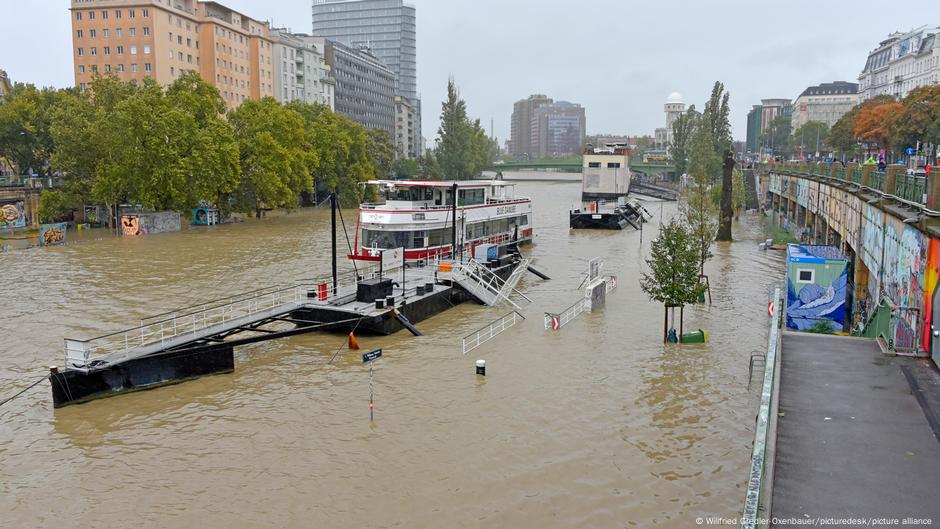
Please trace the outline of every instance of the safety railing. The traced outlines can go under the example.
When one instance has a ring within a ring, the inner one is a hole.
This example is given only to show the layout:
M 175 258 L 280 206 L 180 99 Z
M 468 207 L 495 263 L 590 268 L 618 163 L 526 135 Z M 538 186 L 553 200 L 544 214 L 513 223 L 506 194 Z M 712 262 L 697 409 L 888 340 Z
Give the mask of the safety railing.
M 773 311 L 765 365 L 760 404 L 757 419 L 748 480 L 741 523 L 742 529 L 753 529 L 759 525 L 760 507 L 764 486 L 767 445 L 769 434 L 771 408 L 773 404 L 778 350 L 778 342 L 781 313 L 781 301 L 780 288 L 776 288 L 773 297 L 773 303 L 777 310 Z
M 572 321 L 578 316 L 586 311 L 587 307 L 589 306 L 590 300 L 586 298 L 582 298 L 558 314 L 546 312 L 544 315 L 544 326 L 545 330 L 558 330 Z
M 895 182 L 895 195 L 903 199 L 919 203 L 925 203 L 926 182 L 926 178 L 920 176 L 904 174 L 897 174 Z
M 462 349 L 464 355 L 470 352 L 525 319 L 523 315 L 516 311 L 513 311 L 466 336 L 462 340 Z
M 148 319 L 138 326 L 86 340 L 65 339 L 66 362 L 71 367 L 85 367 L 96 360 L 107 361 L 114 355 L 130 356 L 137 350 L 149 347 L 158 350 L 169 346 L 170 342 L 196 340 L 207 336 L 229 324 L 248 324 L 257 319 L 261 319 L 283 307 L 290 310 L 302 304 L 306 295 L 306 286 L 297 285 L 274 290 L 263 290 L 253 295 L 237 298 L 227 303 L 204 306 L 198 306 L 193 310 L 176 312 L 164 319 L 156 320 Z

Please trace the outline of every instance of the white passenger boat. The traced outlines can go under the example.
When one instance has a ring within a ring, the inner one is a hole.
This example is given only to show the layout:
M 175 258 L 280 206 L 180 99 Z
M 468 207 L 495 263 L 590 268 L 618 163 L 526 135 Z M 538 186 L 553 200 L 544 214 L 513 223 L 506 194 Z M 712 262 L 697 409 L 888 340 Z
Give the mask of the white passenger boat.
M 490 181 L 461 181 L 371 180 L 366 185 L 375 187 L 382 202 L 361 204 L 357 222 L 355 252 L 350 259 L 365 261 L 380 261 L 381 250 L 403 248 L 406 260 L 429 259 L 452 254 L 454 233 L 457 239 L 457 250 L 462 246 L 468 256 L 472 256 L 478 245 L 505 245 L 532 241 L 533 232 L 531 199 L 514 195 L 515 184 L 498 180 Z

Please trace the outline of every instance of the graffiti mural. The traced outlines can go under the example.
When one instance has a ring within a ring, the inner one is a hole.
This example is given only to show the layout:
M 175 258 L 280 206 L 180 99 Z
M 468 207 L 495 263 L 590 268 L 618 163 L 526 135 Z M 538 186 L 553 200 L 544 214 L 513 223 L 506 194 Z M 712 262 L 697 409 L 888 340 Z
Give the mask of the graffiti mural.
M 23 201 L 10 202 L 0 203 L 0 228 L 20 228 L 26 226 L 25 205 Z
M 797 182 L 796 191 L 797 193 L 796 200 L 799 205 L 805 208 L 809 208 L 809 185 L 810 181 L 806 179 L 799 179 Z
M 931 323 L 933 320 L 933 312 L 936 308 L 932 306 L 934 290 L 937 286 L 940 279 L 940 240 L 930 238 L 927 247 L 927 261 L 924 273 L 924 295 L 923 304 L 924 310 L 923 327 L 921 335 L 922 339 L 921 345 L 924 350 L 930 350 Z M 934 362 L 940 362 L 940 359 L 934 358 Z
M 867 204 L 863 207 L 863 222 L 861 251 L 857 253 L 869 271 L 869 285 L 868 289 L 871 306 L 877 305 L 880 299 L 880 284 L 883 240 L 884 236 L 883 226 L 884 220 L 884 213 L 879 209 Z
M 927 247 L 921 232 L 892 216 L 886 216 L 885 221 L 883 282 L 881 289 L 882 295 L 890 300 L 891 304 L 899 307 L 894 322 L 895 347 L 913 348 L 916 341 L 916 330 L 920 326 L 919 315 L 916 309 L 924 298 L 924 275 L 927 258 Z
M 209 226 L 219 224 L 219 209 L 205 207 L 193 208 L 193 217 L 192 224 L 196 225 Z
M 65 243 L 67 228 L 67 223 L 55 223 L 53 224 L 44 224 L 40 226 L 40 233 L 39 238 L 40 246 L 48 246 L 61 245 Z
M 122 234 L 126 236 L 135 236 L 141 234 L 140 223 L 140 215 L 122 215 L 121 220 L 121 224 Z
M 835 246 L 806 246 L 791 244 L 788 248 L 787 279 L 788 292 L 786 318 L 788 328 L 800 330 L 811 330 L 822 324 L 827 325 L 830 331 L 839 332 L 844 330 L 846 314 L 847 274 L 847 261 Z
M 843 210 L 845 215 L 843 239 L 850 244 L 854 250 L 860 248 L 860 230 L 862 222 L 862 210 L 864 202 L 852 193 L 845 193 Z

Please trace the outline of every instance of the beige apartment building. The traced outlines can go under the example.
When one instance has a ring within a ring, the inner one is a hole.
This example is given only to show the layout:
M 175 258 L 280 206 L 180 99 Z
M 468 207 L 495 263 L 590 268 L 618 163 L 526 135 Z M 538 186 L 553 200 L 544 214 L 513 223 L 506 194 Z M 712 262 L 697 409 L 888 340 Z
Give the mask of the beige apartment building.
M 217 87 L 230 108 L 237 106 L 246 99 L 274 95 L 272 44 L 267 23 L 254 20 L 215 2 L 202 2 L 195 0 L 71 0 L 73 53 L 76 85 L 82 89 L 86 88 L 96 73 L 114 74 L 124 81 L 140 82 L 149 77 L 164 85 L 171 83 L 187 71 L 196 71 L 206 80 Z

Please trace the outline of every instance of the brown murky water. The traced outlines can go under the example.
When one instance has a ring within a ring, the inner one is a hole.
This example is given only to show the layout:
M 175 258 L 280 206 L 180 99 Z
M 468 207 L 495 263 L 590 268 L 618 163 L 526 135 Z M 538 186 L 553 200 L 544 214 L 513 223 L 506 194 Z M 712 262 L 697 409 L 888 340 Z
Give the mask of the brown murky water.
M 236 372 L 53 411 L 47 382 L 0 409 L 0 527 L 209 527 L 696 527 L 695 516 L 710 514 L 736 515 L 741 509 L 756 406 L 756 389 L 746 390 L 749 354 L 765 347 L 767 289 L 781 273 L 782 255 L 756 251 L 763 229 L 758 216 L 736 223 L 737 243 L 717 246 L 709 269 L 715 305 L 686 311 L 687 327 L 708 329 L 712 342 L 703 346 L 662 346 L 662 308 L 647 301 L 636 282 L 644 253 L 638 232 L 569 232 L 566 209 L 579 199 L 577 183 L 524 183 L 518 189 L 535 200 L 537 241 L 527 249 L 553 280 L 524 279 L 523 289 L 535 301 L 524 310 L 529 320 L 465 357 L 459 352 L 460 338 L 508 310 L 465 304 L 418 325 L 427 336 L 362 337 L 362 348 L 383 347 L 386 355 L 376 364 L 376 422 L 368 421 L 368 375 L 357 353 L 342 350 L 331 365 L 329 360 L 345 338 L 334 334 L 306 335 L 236 350 Z M 92 335 L 132 325 L 139 317 L 273 283 L 328 273 L 328 211 L 306 211 L 263 221 L 139 238 L 86 238 L 64 247 L 0 254 L 5 309 L 0 317 L 3 350 L 0 366 L 0 398 L 43 375 L 43 365 L 62 364 L 62 337 Z M 607 270 L 621 278 L 604 311 L 583 316 L 555 334 L 542 330 L 542 312 L 560 310 L 573 302 L 588 258 L 604 255 Z M 658 226 L 659 203 L 650 205 L 657 218 L 645 228 L 643 244 L 648 245 Z M 474 375 L 474 360 L 486 358 L 488 377 Z M 675 205 L 664 206 L 665 219 L 675 213 Z

